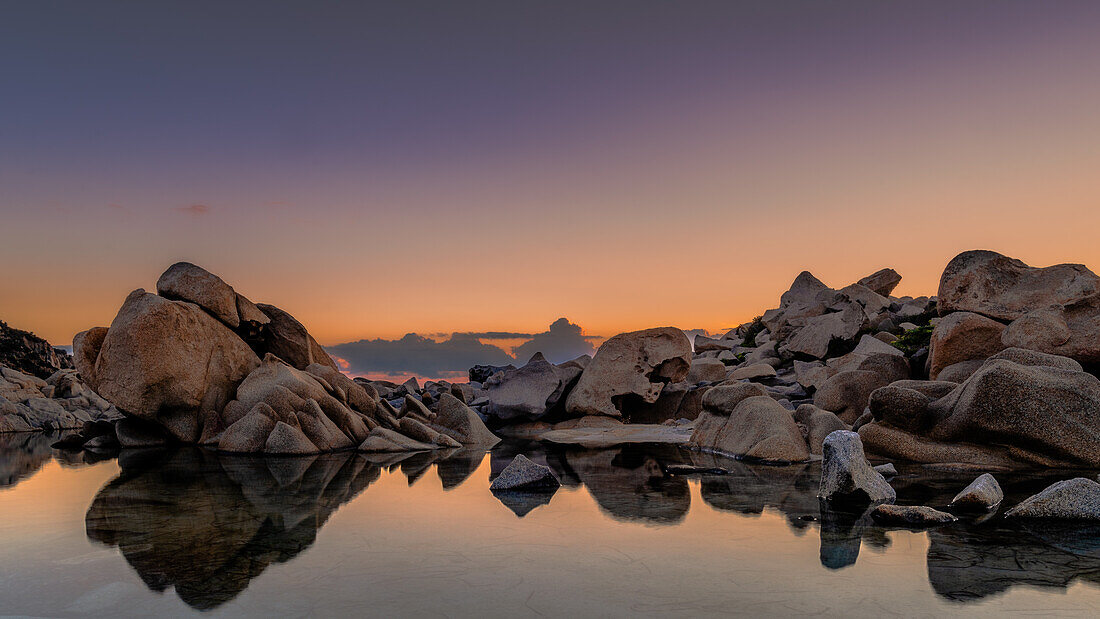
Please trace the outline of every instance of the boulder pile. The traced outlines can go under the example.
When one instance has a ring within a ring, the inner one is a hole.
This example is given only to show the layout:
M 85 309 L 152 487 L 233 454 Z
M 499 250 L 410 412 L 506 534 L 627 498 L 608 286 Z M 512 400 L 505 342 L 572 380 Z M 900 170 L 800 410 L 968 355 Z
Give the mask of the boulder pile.
M 409 451 L 494 443 L 498 440 L 459 399 L 445 401 L 412 385 L 402 387 L 406 405 L 399 410 L 382 400 L 373 383 L 347 378 L 300 322 L 273 305 L 254 304 L 217 276 L 191 263 L 176 263 L 158 279 L 156 295 L 138 288 L 127 297 L 110 327 L 95 327 L 74 337 L 74 363 L 88 385 L 119 409 L 123 417 L 114 427 L 121 447 L 145 446 L 167 442 L 197 443 L 230 452 L 300 455 L 354 448 L 373 451 Z

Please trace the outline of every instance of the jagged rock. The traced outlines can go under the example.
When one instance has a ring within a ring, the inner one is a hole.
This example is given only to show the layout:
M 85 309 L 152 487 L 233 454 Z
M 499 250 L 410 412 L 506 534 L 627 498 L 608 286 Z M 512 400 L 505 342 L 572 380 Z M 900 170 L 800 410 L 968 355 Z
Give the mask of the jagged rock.
M 439 449 L 438 445 L 417 441 L 392 430 L 378 427 L 371 431 L 368 437 L 357 447 L 358 451 L 370 453 L 375 452 L 390 453 L 395 452 L 428 451 Z
M 998 506 L 1004 498 L 1004 494 L 997 480 L 989 472 L 980 476 L 955 496 L 951 503 L 951 507 L 962 509 L 974 509 L 991 510 Z
M 458 399 L 449 394 L 442 394 L 432 427 L 465 445 L 476 445 L 489 447 L 497 443 L 501 440 L 487 428 L 479 416 L 471 409 Z
M 408 437 L 421 442 L 433 444 L 444 448 L 459 447 L 463 446 L 452 437 L 437 431 L 410 416 L 404 416 L 399 421 L 399 429 L 402 434 Z
M 186 262 L 179 262 L 169 267 L 159 278 L 156 285 L 157 294 L 167 299 L 190 302 L 209 312 L 232 329 L 237 329 L 240 324 L 237 306 L 237 295 L 233 288 L 219 277 L 193 264 Z
M 885 297 L 889 297 L 890 294 L 900 282 L 902 278 L 896 271 L 891 268 L 884 268 L 872 274 L 860 279 L 857 283 Z
M 656 402 L 665 384 L 682 381 L 689 371 L 691 358 L 691 344 L 682 330 L 670 327 L 664 327 L 615 335 L 603 343 L 566 400 L 566 412 L 573 416 L 593 415 L 600 414 L 619 418 L 634 405 L 641 403 L 652 404 Z
M 857 355 L 864 355 L 869 356 L 882 354 L 890 356 L 904 357 L 904 353 L 899 349 L 873 336 L 864 334 L 861 338 L 855 348 L 852 352 Z
M 490 487 L 490 491 L 519 491 L 557 489 L 561 484 L 549 467 L 534 463 L 522 454 L 518 454 L 513 460 L 493 481 Z
M 1006 325 L 981 315 L 969 312 L 955 312 L 944 317 L 937 323 L 932 333 L 930 343 L 930 362 L 929 375 L 934 381 L 943 369 L 956 363 L 974 360 L 983 360 L 1003 350 L 1005 346 L 1000 340 Z
M 812 388 L 817 389 L 836 373 L 836 369 L 828 367 L 820 361 L 806 362 L 796 359 L 793 363 L 793 368 L 799 384 L 808 389 Z
M 806 428 L 806 439 L 811 455 L 821 455 L 824 439 L 835 430 L 846 430 L 850 428 L 836 414 L 819 408 L 811 404 L 802 404 L 796 408 L 793 418 L 796 422 Z
M 354 411 L 335 397 L 313 376 L 290 366 L 269 353 L 261 365 L 246 378 L 237 389 L 237 398 L 226 405 L 221 415 L 212 419 L 205 427 L 204 441 L 216 441 L 220 450 L 227 451 L 266 451 L 269 442 L 265 434 L 272 432 L 278 423 L 283 423 L 302 432 L 308 441 L 313 444 L 312 453 L 348 448 L 364 440 L 369 431 L 362 412 Z M 281 439 L 294 439 L 286 444 L 299 448 L 305 447 L 296 436 L 283 429 Z
M 1089 479 L 1079 478 L 1058 482 L 1022 502 L 1005 513 L 1005 518 L 1033 518 L 1100 521 L 1100 483 Z
M 704 408 L 689 442 L 691 446 L 704 451 L 775 462 L 801 462 L 809 459 L 810 453 L 805 440 L 789 411 L 767 395 L 750 396 L 742 399 L 728 413 L 725 407 L 708 406 L 710 393 L 727 387 L 716 387 L 704 397 Z
M 514 365 L 510 364 L 506 366 L 476 365 L 472 367 L 468 370 L 468 377 L 470 382 L 485 383 L 489 378 L 498 373 L 503 371 L 516 369 Z
M 263 350 L 273 354 L 297 369 L 303 370 L 315 362 L 338 370 L 337 365 L 309 333 L 303 325 L 288 313 L 275 306 L 266 304 L 255 305 L 271 320 L 264 330 Z
M 841 311 L 816 316 L 807 320 L 794 336 L 787 341 L 786 348 L 793 353 L 801 353 L 819 359 L 824 359 L 827 355 L 833 340 L 851 341 L 866 324 L 866 315 L 858 305 L 850 304 Z
M 216 416 L 231 398 L 237 386 L 260 362 L 255 353 L 227 327 L 194 304 L 166 299 L 138 289 L 128 296 L 104 338 L 96 363 L 95 373 L 98 393 L 126 413 L 161 425 L 177 438 L 186 442 L 195 442 L 202 435 L 204 420 Z
M 45 340 L 36 336 L 30 332 L 14 328 L 0 321 L 0 365 L 43 379 L 60 369 L 73 368 L 73 359 L 64 351 L 53 347 Z
M 488 400 L 487 415 L 503 421 L 524 419 L 538 420 L 558 411 L 563 398 L 573 386 L 582 373 L 577 367 L 562 367 L 549 363 L 541 353 L 536 353 L 524 367 L 504 370 L 493 375 L 485 384 Z
M 818 497 L 827 501 L 838 502 L 869 503 L 894 502 L 897 493 L 876 470 L 867 462 L 859 435 L 851 431 L 838 430 L 827 436 L 823 445 L 822 475 Z
M 958 518 L 948 513 L 936 510 L 926 506 L 904 506 L 885 504 L 876 507 L 871 513 L 872 519 L 881 524 L 889 525 L 919 527 L 933 526 L 956 522 Z

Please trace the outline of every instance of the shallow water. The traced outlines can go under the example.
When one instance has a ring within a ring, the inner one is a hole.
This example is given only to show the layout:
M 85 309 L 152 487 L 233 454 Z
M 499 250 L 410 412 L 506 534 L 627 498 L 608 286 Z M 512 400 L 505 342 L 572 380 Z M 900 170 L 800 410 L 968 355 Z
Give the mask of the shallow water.
M 1093 615 L 1100 606 L 1100 531 L 1097 527 L 1008 525 L 997 515 L 924 532 L 876 527 L 859 514 L 821 514 L 815 495 L 819 466 L 772 467 L 746 464 L 656 445 L 604 450 L 552 448 L 533 442 L 506 442 L 489 453 L 471 451 L 372 458 L 350 453 L 306 458 L 225 457 L 195 449 L 126 453 L 122 458 L 91 463 L 50 449 L 47 436 L 0 434 L 0 614 L 66 616 L 222 615 L 596 616 L 802 615 L 915 616 L 1027 614 Z M 520 452 L 555 469 L 565 486 L 552 495 L 493 495 L 488 481 Z M 918 466 L 903 466 L 893 482 L 901 502 L 942 506 L 977 474 L 933 472 Z M 1076 472 L 998 474 L 1011 505 L 1048 484 L 1077 474 Z M 667 476 L 661 470 L 672 462 L 725 467 L 732 475 Z

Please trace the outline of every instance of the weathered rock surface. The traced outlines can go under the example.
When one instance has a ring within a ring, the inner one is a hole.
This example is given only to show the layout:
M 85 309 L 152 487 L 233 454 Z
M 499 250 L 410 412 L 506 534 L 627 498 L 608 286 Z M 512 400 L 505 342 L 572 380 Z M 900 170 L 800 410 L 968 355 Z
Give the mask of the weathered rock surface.
M 337 365 L 309 333 L 303 325 L 288 313 L 275 306 L 266 304 L 255 305 L 270 319 L 263 332 L 263 350 L 274 354 L 297 369 L 304 369 L 314 363 L 318 363 L 338 370 Z
M 866 459 L 860 435 L 850 431 L 838 430 L 827 436 L 823 445 L 822 475 L 818 497 L 827 501 L 859 503 L 874 503 L 893 502 L 897 494 L 882 475 L 873 469 Z
M 1005 513 L 1005 518 L 1042 518 L 1047 519 L 1100 521 L 1100 483 L 1086 478 L 1076 478 L 1053 484 L 1037 494 L 1025 500 Z
M 44 380 L 58 370 L 73 368 L 73 360 L 65 351 L 53 347 L 45 340 L 36 336 L 32 333 L 11 327 L 0 320 L 0 365 Z
M 476 413 L 453 395 L 446 393 L 441 396 L 436 412 L 436 416 L 431 427 L 453 438 L 463 445 L 475 445 L 489 447 L 499 442 L 500 438 L 491 432 Z
M 127 414 L 158 423 L 183 442 L 196 442 L 202 434 L 204 420 L 215 416 L 232 397 L 237 386 L 260 362 L 255 353 L 232 331 L 194 304 L 165 299 L 139 289 L 129 295 L 104 338 L 96 363 L 95 372 L 98 393 Z
M 550 363 L 540 353 L 535 355 L 523 367 L 503 370 L 490 377 L 485 384 L 488 401 L 487 415 L 503 421 L 520 420 L 538 420 L 558 412 L 564 397 L 575 384 L 582 371 L 575 367 L 560 367 Z
M 696 358 L 691 361 L 691 366 L 685 381 L 690 384 L 696 384 L 702 382 L 720 382 L 726 379 L 727 375 L 727 369 L 724 363 L 716 359 L 708 358 Z M 775 371 L 768 366 L 773 376 Z
M 889 504 L 884 504 L 876 507 L 871 513 L 871 517 L 878 523 L 887 525 L 916 527 L 935 526 L 955 522 L 959 519 L 948 513 L 925 506 L 904 506 Z
M 930 406 L 937 421 L 928 433 L 929 438 L 942 441 L 964 441 L 979 437 L 986 443 L 1021 446 L 1056 459 L 1072 461 L 1092 466 L 1100 466 L 1100 443 L 1096 439 L 1100 423 L 1100 380 L 1090 374 L 1046 366 L 1026 366 L 997 358 L 988 362 L 956 390 Z
M 179 262 L 169 267 L 159 278 L 156 285 L 157 293 L 164 298 L 192 303 L 207 311 L 232 329 L 238 329 L 240 322 L 237 306 L 237 295 L 233 288 L 217 276 L 193 264 L 186 262 Z
M 970 312 L 955 312 L 944 317 L 935 325 L 930 342 L 930 360 L 929 377 L 935 380 L 940 371 L 948 366 L 961 362 L 973 360 L 983 360 L 1003 350 L 1006 346 L 1000 341 L 1005 325 L 982 315 Z
M 1031 267 L 1020 261 L 991 251 L 975 250 L 961 253 L 950 261 L 941 276 L 938 295 L 938 308 L 941 316 L 958 311 L 972 312 L 1007 322 L 1014 320 L 1033 310 L 1073 305 L 1100 294 L 1100 279 L 1082 264 L 1063 264 L 1042 268 Z
M 652 404 L 656 402 L 665 384 L 685 380 L 691 364 L 691 343 L 682 331 L 671 326 L 616 335 L 604 342 L 582 374 L 566 401 L 566 412 L 571 416 L 604 415 L 619 417 L 628 414 L 631 407 L 641 403 Z
M 835 430 L 849 430 L 849 425 L 844 423 L 836 414 L 819 408 L 811 404 L 802 404 L 796 410 L 793 417 L 796 422 L 805 428 L 806 441 L 812 455 L 821 455 L 824 439 Z
M 972 509 L 989 510 L 998 506 L 1004 498 L 1004 493 L 996 479 L 990 473 L 985 473 L 977 478 L 955 496 L 951 503 L 951 507 L 962 509 Z
M 490 491 L 527 491 L 531 490 L 540 491 L 556 489 L 561 485 L 549 467 L 534 463 L 522 454 L 518 454 L 513 460 L 493 481 L 490 486 Z
M 877 294 L 887 298 L 900 282 L 902 278 L 893 268 L 884 268 L 872 274 L 860 279 L 857 283 L 871 290 Z
M 55 372 L 45 380 L 0 365 L 0 433 L 11 432 L 31 432 L 82 429 L 88 423 L 100 421 L 110 422 L 121 417 L 119 411 L 88 388 L 74 369 L 63 369 Z
M 819 388 L 814 397 L 814 405 L 821 409 L 833 412 L 845 423 L 851 424 L 861 415 L 868 404 L 872 392 L 890 383 L 891 379 L 877 372 L 868 370 L 853 370 L 840 372 L 830 378 Z
M 740 400 L 731 410 L 716 406 L 708 406 L 710 392 L 704 399 L 704 410 L 697 421 L 689 445 L 700 450 L 734 456 L 776 462 L 797 462 L 809 460 L 810 452 L 805 440 L 789 411 L 767 395 L 750 396 Z M 717 387 L 711 392 L 727 387 Z
M 772 377 L 776 375 L 776 371 L 771 365 L 763 363 L 757 363 L 737 368 L 731 371 L 728 376 L 729 380 L 740 380 Z

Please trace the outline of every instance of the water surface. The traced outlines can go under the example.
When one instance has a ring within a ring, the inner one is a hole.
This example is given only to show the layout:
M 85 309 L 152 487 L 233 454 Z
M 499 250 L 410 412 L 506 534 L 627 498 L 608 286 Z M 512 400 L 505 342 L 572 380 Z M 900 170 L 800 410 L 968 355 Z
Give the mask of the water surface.
M 876 527 L 864 515 L 821 512 L 816 496 L 819 465 L 772 467 L 714 458 L 665 446 L 637 446 L 606 450 L 551 448 L 534 442 L 505 442 L 493 450 L 373 457 L 347 453 L 305 458 L 230 457 L 195 449 L 137 451 L 97 462 L 49 449 L 49 436 L 0 434 L 0 614 L 52 616 L 307 615 L 503 616 L 896 615 L 988 615 L 1012 612 L 1088 616 L 1100 607 L 1100 530 L 1093 526 L 1007 524 L 996 514 L 925 532 Z M 553 468 L 565 485 L 553 495 L 492 494 L 488 483 L 518 452 Z M 894 483 L 900 502 L 942 506 L 976 474 L 940 472 L 904 465 Z M 1053 481 L 1083 472 L 998 474 L 1011 505 Z M 669 476 L 663 467 L 676 463 L 725 467 L 732 475 Z

